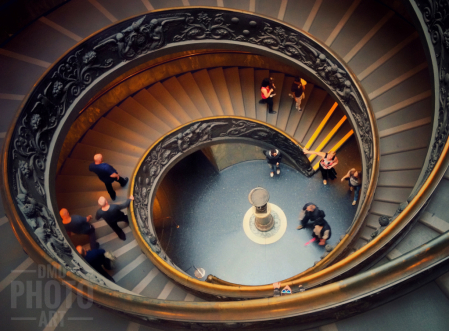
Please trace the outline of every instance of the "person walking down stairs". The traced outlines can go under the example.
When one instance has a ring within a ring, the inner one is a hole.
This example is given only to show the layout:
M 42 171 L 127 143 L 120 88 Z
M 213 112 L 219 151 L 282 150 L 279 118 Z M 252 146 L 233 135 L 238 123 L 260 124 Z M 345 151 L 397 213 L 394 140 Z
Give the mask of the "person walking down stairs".
M 110 165 L 103 162 L 103 158 L 102 154 L 95 154 L 94 157 L 94 162 L 89 165 L 89 171 L 94 172 L 105 185 L 108 192 L 112 200 L 115 201 L 116 197 L 116 194 L 112 186 L 113 181 L 118 181 L 123 188 L 129 181 L 128 177 L 124 178 L 120 176 L 116 170 Z
M 88 264 L 92 266 L 96 271 L 109 280 L 115 283 L 115 281 L 112 276 L 109 275 L 104 269 L 104 268 L 108 270 L 112 270 L 112 261 L 106 256 L 107 254 L 104 249 L 93 249 L 86 252 L 82 246 L 77 246 L 76 249 L 79 254 L 85 259 Z
M 95 228 L 89 223 L 93 217 L 90 215 L 84 217 L 77 215 L 70 215 L 66 208 L 62 208 L 60 211 L 60 215 L 62 219 L 63 224 L 67 232 L 71 232 L 75 234 L 84 234 L 89 236 L 90 246 L 91 250 L 99 248 L 99 245 L 96 240 Z
M 305 86 L 307 83 L 306 81 L 297 76 L 294 80 L 291 86 L 291 92 L 289 95 L 295 99 L 296 105 L 296 110 L 301 111 L 302 111 L 301 104 L 302 101 L 305 97 Z
M 273 114 L 277 113 L 273 110 L 273 98 L 275 95 L 274 90 L 275 86 L 269 78 L 265 78 L 262 82 L 261 87 L 261 95 L 262 99 L 259 103 L 266 103 L 268 106 L 268 113 Z
M 105 198 L 101 196 L 98 201 L 99 206 L 101 207 L 97 212 L 95 217 L 97 221 L 102 217 L 106 222 L 118 236 L 122 241 L 126 240 L 126 236 L 122 229 L 118 226 L 117 222 L 125 222 L 129 225 L 129 221 L 127 217 L 121 210 L 122 209 L 128 208 L 131 202 L 135 198 L 131 195 L 128 200 L 121 204 L 109 204 Z

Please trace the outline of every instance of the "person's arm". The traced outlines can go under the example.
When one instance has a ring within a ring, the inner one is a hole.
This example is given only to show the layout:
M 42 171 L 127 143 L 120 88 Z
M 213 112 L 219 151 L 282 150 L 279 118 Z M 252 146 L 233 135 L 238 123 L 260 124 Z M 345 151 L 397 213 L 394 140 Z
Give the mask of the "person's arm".
M 118 206 L 119 209 L 124 209 L 129 207 L 131 201 L 135 199 L 134 198 L 133 196 L 130 196 L 128 200 L 125 202 L 119 205 Z
M 92 219 L 92 215 L 88 215 L 87 217 L 86 215 L 86 222 L 90 222 Z
M 266 98 L 268 98 L 270 96 L 273 91 L 273 89 L 269 89 L 269 88 L 262 87 L 261 90 L 265 97 Z
M 343 177 L 342 176 L 341 182 L 342 182 L 347 178 L 349 178 L 351 170 L 349 170 L 347 174 Z
M 333 162 L 329 169 L 334 168 L 338 163 L 338 159 L 339 158 L 335 157 Z
M 303 150 L 304 155 L 305 154 L 315 154 L 323 158 L 325 157 L 326 153 L 322 152 L 315 151 L 311 151 L 305 148 Z

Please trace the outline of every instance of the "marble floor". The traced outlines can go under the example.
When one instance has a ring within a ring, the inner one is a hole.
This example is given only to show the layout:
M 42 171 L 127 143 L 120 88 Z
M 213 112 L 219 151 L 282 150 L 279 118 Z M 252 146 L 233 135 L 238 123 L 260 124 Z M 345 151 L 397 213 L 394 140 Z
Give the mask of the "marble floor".
M 306 270 L 319 260 L 325 248 L 316 244 L 304 245 L 311 237 L 312 229 L 297 230 L 299 213 L 305 203 L 314 201 L 326 214 L 326 218 L 332 229 L 332 236 L 328 243 L 335 245 L 351 224 L 357 207 L 351 205 L 352 196 L 348 190 L 347 182 L 341 183 L 340 179 L 349 168 L 360 164 L 355 143 L 348 143 L 339 153 L 340 162 L 337 166 L 338 178 L 324 187 L 319 172 L 311 178 L 307 178 L 288 166 L 282 165 L 281 175 L 270 178 L 269 169 L 265 161 L 258 160 L 245 162 L 234 165 L 218 173 L 210 164 L 201 152 L 194 153 L 177 164 L 165 178 L 160 188 L 168 198 L 164 208 L 169 208 L 173 224 L 179 224 L 179 229 L 175 226 L 158 231 L 159 238 L 169 257 L 182 269 L 193 275 L 194 270 L 192 266 L 204 268 L 207 275 L 211 274 L 229 282 L 248 285 L 268 284 L 285 279 Z M 270 202 L 279 206 L 284 212 L 287 218 L 287 230 L 280 240 L 268 245 L 260 245 L 250 240 L 243 231 L 243 217 L 250 206 L 248 199 L 249 190 L 259 186 L 264 187 L 270 193 Z

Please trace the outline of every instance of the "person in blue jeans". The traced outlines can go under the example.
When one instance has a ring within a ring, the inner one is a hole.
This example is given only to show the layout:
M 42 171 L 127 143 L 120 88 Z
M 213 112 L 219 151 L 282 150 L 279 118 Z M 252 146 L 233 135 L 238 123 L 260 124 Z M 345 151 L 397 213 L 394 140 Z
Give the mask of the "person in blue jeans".
M 348 180 L 349 188 L 350 191 L 354 191 L 354 199 L 352 203 L 352 205 L 356 205 L 360 190 L 362 182 L 362 172 L 358 171 L 354 168 L 353 168 L 348 171 L 348 172 L 341 180 L 343 183 L 343 180 Z
M 102 154 L 96 154 L 94 157 L 94 162 L 89 165 L 89 171 L 94 172 L 98 177 L 105 185 L 108 192 L 112 200 L 115 201 L 116 197 L 116 194 L 112 186 L 113 181 L 118 181 L 122 188 L 127 185 L 129 179 L 127 177 L 123 178 L 118 173 L 112 166 L 108 164 L 103 162 L 103 158 Z

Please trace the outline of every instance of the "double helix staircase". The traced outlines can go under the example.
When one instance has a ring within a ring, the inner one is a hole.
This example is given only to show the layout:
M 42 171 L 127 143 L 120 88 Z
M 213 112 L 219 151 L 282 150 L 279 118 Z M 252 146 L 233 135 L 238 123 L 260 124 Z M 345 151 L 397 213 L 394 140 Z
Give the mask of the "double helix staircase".
M 73 45 L 98 30 L 119 20 L 151 10 L 179 6 L 219 6 L 250 11 L 278 19 L 308 32 L 339 54 L 360 81 L 368 96 L 377 120 L 380 139 L 380 174 L 372 205 L 354 249 L 361 247 L 371 239 L 371 235 L 379 226 L 379 216 L 393 216 L 399 204 L 407 200 L 419 177 L 427 154 L 432 128 L 432 94 L 428 65 L 417 33 L 412 25 L 380 2 L 369 0 L 290 0 L 276 1 L 256 0 L 188 1 L 136 0 L 71 0 L 37 20 L 15 36 L 0 49 L 0 106 L 2 117 L 0 131 L 5 132 L 25 96 L 48 67 Z M 293 77 L 290 73 L 263 68 L 239 66 L 221 66 L 192 71 L 165 78 L 131 95 L 114 106 L 89 129 L 77 143 L 56 177 L 57 206 L 66 208 L 73 214 L 94 215 L 97 209 L 96 201 L 100 195 L 108 196 L 104 186 L 87 168 L 94 154 L 99 153 L 124 176 L 130 176 L 145 150 L 164 134 L 179 126 L 203 117 L 230 115 L 253 118 L 284 131 L 311 150 L 341 150 L 340 158 L 345 156 L 343 146 L 356 145 L 351 126 L 343 112 L 328 93 L 311 83 L 307 84 L 302 113 L 296 111 L 289 94 Z M 134 330 L 147 328 L 122 316 L 110 313 L 94 305 L 86 309 L 71 296 L 50 290 L 45 294 L 60 304 L 42 309 L 36 304 L 28 305 L 25 295 L 19 297 L 14 307 L 10 300 L 2 300 L 2 324 L 6 329 L 40 329 L 109 327 L 114 330 Z M 102 220 L 93 223 L 101 247 L 117 255 L 116 265 L 111 274 L 119 286 L 146 297 L 174 301 L 204 301 L 172 281 L 154 266 L 141 251 L 130 228 L 123 224 L 127 238 L 122 242 Z M 442 329 L 446 318 L 440 307 L 449 308 L 448 294 L 449 278 L 446 274 L 408 296 L 419 308 L 409 304 L 404 297 L 376 309 L 391 312 L 383 329 L 412 329 L 425 320 L 436 330 Z M 397 246 L 373 267 L 397 258 L 449 230 L 448 213 L 445 207 L 448 199 L 449 177 L 447 172 L 418 221 Z M 41 275 L 36 265 L 23 252 L 5 218 L 0 218 L 0 239 L 4 246 L 0 266 L 0 294 L 7 299 L 13 289 L 14 281 L 24 283 L 36 281 L 51 282 L 49 275 Z M 277 90 L 273 108 L 278 114 L 267 114 L 266 106 L 258 103 L 260 96 L 260 83 L 264 77 L 274 77 Z M 355 330 L 368 320 L 376 321 L 376 314 L 368 312 L 327 326 L 329 330 Z M 129 190 L 117 188 L 117 202 L 125 200 Z M 316 170 L 318 159 L 312 159 L 312 164 Z M 40 322 L 43 310 L 47 319 Z M 420 318 L 428 314 L 431 318 Z

